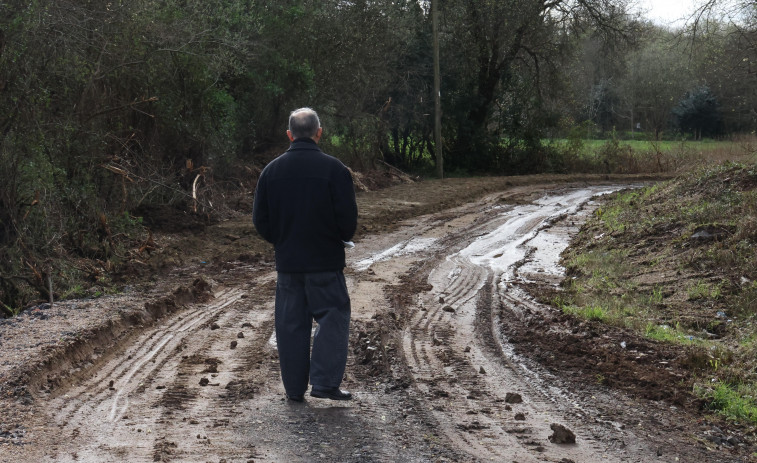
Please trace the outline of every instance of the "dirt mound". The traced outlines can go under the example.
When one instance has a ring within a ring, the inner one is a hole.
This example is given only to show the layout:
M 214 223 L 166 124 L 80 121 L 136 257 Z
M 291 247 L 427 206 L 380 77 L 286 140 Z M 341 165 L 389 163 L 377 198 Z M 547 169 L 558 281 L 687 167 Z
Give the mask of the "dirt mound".
M 505 324 L 505 334 L 518 353 L 532 358 L 555 373 L 579 383 L 594 384 L 598 386 L 623 390 L 634 396 L 656 401 L 662 400 L 697 411 L 701 408 L 702 402 L 692 395 L 692 374 L 684 366 L 691 353 L 675 347 L 652 341 L 628 330 L 615 330 L 599 322 L 583 320 L 563 313 L 556 309 L 547 313 L 541 312 L 536 314 L 525 308 L 525 319 L 519 322 L 512 320 Z

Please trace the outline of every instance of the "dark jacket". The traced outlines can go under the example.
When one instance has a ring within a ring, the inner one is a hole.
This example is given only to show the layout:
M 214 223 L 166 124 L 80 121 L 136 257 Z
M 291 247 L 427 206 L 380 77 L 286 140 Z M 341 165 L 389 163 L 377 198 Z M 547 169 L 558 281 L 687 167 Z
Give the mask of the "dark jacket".
M 349 170 L 337 159 L 322 152 L 316 143 L 309 138 L 301 138 L 293 141 L 289 149 L 266 166 L 260 176 L 256 189 L 253 210 L 253 222 L 260 235 L 275 246 L 276 269 L 281 272 L 294 273 L 342 270 L 345 266 L 345 254 L 343 241 L 351 240 L 356 230 L 357 218 L 357 208 L 353 183 Z

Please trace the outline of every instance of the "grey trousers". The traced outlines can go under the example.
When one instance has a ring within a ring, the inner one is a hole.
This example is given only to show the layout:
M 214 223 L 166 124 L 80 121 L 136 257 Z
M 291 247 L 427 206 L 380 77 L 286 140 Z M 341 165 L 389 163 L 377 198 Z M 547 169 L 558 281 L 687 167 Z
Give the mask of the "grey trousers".
M 348 349 L 349 327 L 351 308 L 343 271 L 312 273 L 278 273 L 275 303 L 275 326 L 282 380 L 287 395 L 294 396 L 303 395 L 307 389 L 309 376 L 311 385 L 318 388 L 337 388 L 341 383 L 346 365 Z M 313 340 L 311 353 L 311 332 L 314 319 L 318 324 Z

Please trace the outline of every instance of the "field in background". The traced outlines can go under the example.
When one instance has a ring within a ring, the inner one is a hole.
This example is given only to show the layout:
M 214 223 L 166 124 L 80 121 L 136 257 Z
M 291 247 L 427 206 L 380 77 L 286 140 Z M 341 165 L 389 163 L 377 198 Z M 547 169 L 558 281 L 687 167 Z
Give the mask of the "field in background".
M 705 139 L 700 141 L 682 140 L 663 140 L 659 141 L 638 139 L 632 140 L 613 138 L 603 140 L 574 138 L 546 140 L 544 145 L 550 148 L 556 161 L 554 166 L 572 172 L 580 171 L 587 172 L 627 173 L 668 172 L 679 172 L 708 163 L 718 163 L 726 161 L 740 162 L 754 160 L 757 155 L 757 135 L 744 135 L 728 140 L 719 140 Z

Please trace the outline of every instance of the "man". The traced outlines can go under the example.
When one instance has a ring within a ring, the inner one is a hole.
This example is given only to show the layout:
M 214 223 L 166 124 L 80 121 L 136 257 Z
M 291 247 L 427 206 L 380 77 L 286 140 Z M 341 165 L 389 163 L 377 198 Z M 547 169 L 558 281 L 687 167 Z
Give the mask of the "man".
M 288 400 L 302 402 L 310 378 L 312 397 L 336 400 L 351 400 L 351 393 L 339 389 L 346 366 L 350 315 L 350 302 L 343 273 L 345 265 L 345 243 L 351 240 L 356 229 L 357 211 L 353 182 L 350 172 L 339 160 L 322 152 L 317 144 L 323 135 L 317 113 L 309 108 L 300 108 L 290 114 L 288 136 L 291 142 L 290 149 L 266 166 L 259 178 L 254 199 L 253 223 L 263 238 L 274 244 L 276 267 L 278 273 L 275 303 L 275 325 L 282 380 Z M 313 318 L 318 324 L 310 353 L 310 341 Z

